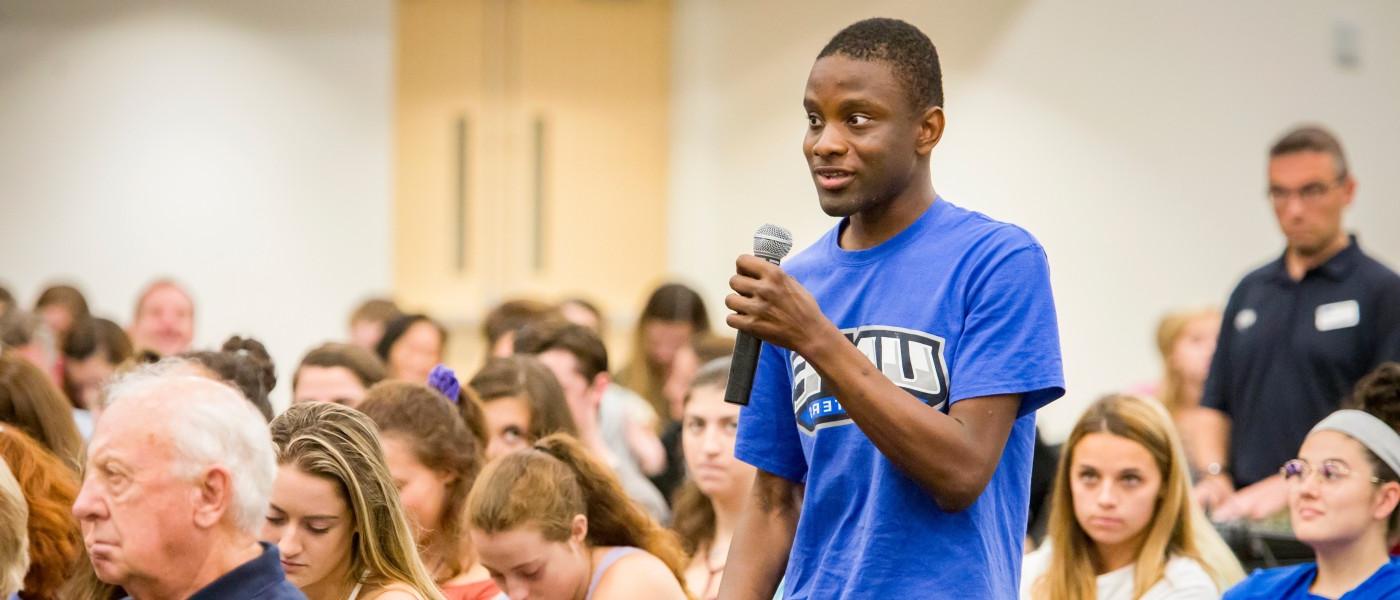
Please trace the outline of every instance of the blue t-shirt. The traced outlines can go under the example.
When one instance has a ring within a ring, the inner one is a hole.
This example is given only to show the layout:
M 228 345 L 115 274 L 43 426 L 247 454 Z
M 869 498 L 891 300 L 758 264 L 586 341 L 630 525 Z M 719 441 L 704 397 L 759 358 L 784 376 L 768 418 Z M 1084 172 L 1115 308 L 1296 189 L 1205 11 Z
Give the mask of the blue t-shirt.
M 735 455 L 760 469 L 805 485 L 804 501 L 785 577 L 786 599 L 808 599 L 929 597 L 1016 598 L 1026 524 L 1035 410 L 1064 394 L 1057 326 L 1045 252 L 1033 237 L 1021 229 L 955 206 L 939 197 L 916 222 L 878 247 L 857 251 L 841 250 L 837 239 L 844 221 L 783 267 L 812 293 L 825 315 L 892 381 L 931 409 L 943 411 L 962 399 L 1002 394 L 1023 393 L 1021 407 L 998 466 L 983 494 L 967 510 L 944 513 L 922 487 L 892 464 L 850 419 L 807 361 L 788 350 L 764 344 L 749 406 L 742 410 Z
M 1317 572 L 1316 562 L 1257 571 L 1224 594 L 1223 600 L 1325 600 L 1323 596 L 1312 595 L 1309 590 L 1315 579 Z M 1355 588 L 1342 595 L 1339 600 L 1367 600 L 1387 598 L 1400 598 L 1400 559 L 1393 559 Z

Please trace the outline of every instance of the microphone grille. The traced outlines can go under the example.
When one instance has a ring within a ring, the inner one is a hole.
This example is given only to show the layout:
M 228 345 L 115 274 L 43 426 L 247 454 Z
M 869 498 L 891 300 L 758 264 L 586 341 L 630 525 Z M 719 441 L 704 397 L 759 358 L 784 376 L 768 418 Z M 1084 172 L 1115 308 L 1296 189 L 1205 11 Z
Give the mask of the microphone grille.
M 773 261 L 781 260 L 789 253 L 792 247 L 792 235 L 787 229 L 780 226 L 769 224 L 764 224 L 755 232 L 753 244 L 754 255 L 763 258 Z

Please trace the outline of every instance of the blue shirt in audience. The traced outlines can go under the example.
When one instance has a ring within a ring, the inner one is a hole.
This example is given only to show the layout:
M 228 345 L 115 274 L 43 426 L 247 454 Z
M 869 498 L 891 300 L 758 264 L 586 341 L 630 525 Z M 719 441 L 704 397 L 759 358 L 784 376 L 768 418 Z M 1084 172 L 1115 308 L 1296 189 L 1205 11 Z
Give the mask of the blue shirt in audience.
M 277 548 L 269 544 L 260 542 L 263 551 L 258 557 L 237 567 L 194 594 L 189 600 L 305 600 L 303 593 L 291 583 L 286 580 Z
M 1317 574 L 1316 562 L 1257 571 L 1226 593 L 1222 600 L 1324 600 L 1323 596 L 1314 595 L 1308 592 Z M 1341 596 L 1339 600 L 1367 600 L 1387 598 L 1400 598 L 1400 559 L 1393 559 L 1358 586 Z
M 1044 250 L 1029 233 L 939 199 L 914 223 L 878 247 L 852 252 L 838 247 L 839 225 L 783 267 L 812 293 L 825 315 L 891 380 L 918 401 L 942 412 L 963 399 L 1002 394 L 1022 394 L 1021 406 L 995 474 L 973 506 L 958 512 L 941 511 L 928 491 L 896 467 L 853 422 L 813 368 L 800 355 L 764 343 L 750 403 L 742 412 L 735 455 L 754 466 L 806 486 L 803 504 L 785 576 L 784 597 L 802 599 L 877 598 L 929 598 L 947 594 L 963 598 L 1016 598 L 1026 523 L 1035 410 L 1064 393 L 1057 325 Z

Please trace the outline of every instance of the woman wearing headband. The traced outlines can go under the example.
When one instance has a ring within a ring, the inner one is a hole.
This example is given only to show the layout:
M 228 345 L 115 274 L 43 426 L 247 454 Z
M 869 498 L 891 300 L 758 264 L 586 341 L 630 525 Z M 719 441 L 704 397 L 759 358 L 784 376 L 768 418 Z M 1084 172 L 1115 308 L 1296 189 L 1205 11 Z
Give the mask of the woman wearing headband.
M 1287 462 L 1280 471 L 1288 483 L 1290 517 L 1295 536 L 1315 551 L 1317 562 L 1257 572 L 1225 595 L 1226 600 L 1339 598 L 1362 599 L 1400 597 L 1400 563 L 1393 562 L 1387 552 L 1388 540 L 1396 531 L 1400 500 L 1400 435 L 1382 420 L 1362 410 L 1339 410 L 1316 425 L 1305 439 L 1296 458 Z

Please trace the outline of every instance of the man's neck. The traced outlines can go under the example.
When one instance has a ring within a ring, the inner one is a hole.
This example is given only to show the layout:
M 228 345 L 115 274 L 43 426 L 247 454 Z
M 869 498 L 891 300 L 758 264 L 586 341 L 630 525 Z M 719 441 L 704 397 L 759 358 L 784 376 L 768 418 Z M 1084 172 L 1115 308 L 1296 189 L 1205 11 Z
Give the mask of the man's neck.
M 1350 237 L 1344 230 L 1336 237 L 1320 250 L 1307 254 L 1302 253 L 1290 246 L 1285 253 L 1285 265 L 1291 279 L 1298 282 L 1305 276 L 1307 272 L 1324 264 L 1350 245 Z
M 1317 554 L 1317 575 L 1309 591 L 1314 594 L 1331 598 L 1337 598 L 1360 585 L 1391 560 L 1385 546 L 1384 531 L 1374 535 L 1366 535 L 1362 539 L 1344 546 L 1329 548 L 1319 548 Z
M 135 584 L 128 586 L 126 590 L 135 600 L 184 600 L 198 592 L 229 572 L 261 555 L 262 549 L 259 543 L 251 537 L 241 534 L 230 538 L 225 538 L 212 545 L 203 557 L 185 557 L 199 561 L 194 569 L 177 578 L 173 581 L 151 581 L 149 585 Z
M 913 178 L 914 183 L 890 201 L 850 216 L 848 225 L 839 237 L 839 247 L 848 250 L 861 250 L 874 247 L 892 238 L 916 221 L 935 202 L 936 194 L 926 169 L 921 169 Z

